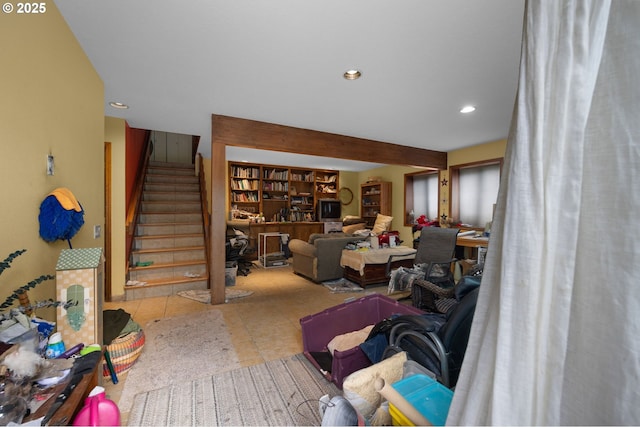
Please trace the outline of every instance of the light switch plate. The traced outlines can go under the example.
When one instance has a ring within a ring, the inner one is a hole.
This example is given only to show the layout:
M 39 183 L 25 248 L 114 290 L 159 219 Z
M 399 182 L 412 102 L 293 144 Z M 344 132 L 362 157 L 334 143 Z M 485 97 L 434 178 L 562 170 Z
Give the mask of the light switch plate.
M 101 234 L 101 226 L 99 225 L 94 225 L 94 239 L 100 238 Z

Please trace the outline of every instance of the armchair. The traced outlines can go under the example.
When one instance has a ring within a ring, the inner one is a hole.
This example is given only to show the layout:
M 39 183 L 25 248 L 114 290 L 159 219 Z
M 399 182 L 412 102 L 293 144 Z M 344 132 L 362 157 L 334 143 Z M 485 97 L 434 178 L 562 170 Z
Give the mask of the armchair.
M 341 233 L 330 233 L 328 234 L 312 234 L 309 238 L 308 242 L 298 239 L 292 239 L 289 243 L 289 249 L 292 255 L 292 266 L 294 272 L 308 278 L 317 283 L 335 279 L 342 278 L 344 273 L 343 268 L 340 264 L 342 251 L 348 243 L 360 241 L 364 239 L 364 237 L 349 235 Z

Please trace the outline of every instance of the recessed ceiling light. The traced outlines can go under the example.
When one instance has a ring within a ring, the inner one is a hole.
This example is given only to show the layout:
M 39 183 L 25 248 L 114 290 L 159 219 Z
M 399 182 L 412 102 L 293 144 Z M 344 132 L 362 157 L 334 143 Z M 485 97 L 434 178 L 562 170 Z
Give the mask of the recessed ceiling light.
M 113 101 L 108 104 L 111 106 L 111 107 L 119 109 L 128 109 L 129 107 L 129 106 L 123 103 L 119 102 L 113 102 Z
M 477 109 L 473 106 L 472 106 L 468 105 L 470 106 L 465 106 L 461 109 L 460 110 L 461 113 L 470 113 L 475 111 Z
M 351 70 L 347 70 L 343 75 L 344 78 L 348 80 L 355 80 L 361 77 L 361 75 L 362 75 L 360 71 L 355 69 L 349 69 Z

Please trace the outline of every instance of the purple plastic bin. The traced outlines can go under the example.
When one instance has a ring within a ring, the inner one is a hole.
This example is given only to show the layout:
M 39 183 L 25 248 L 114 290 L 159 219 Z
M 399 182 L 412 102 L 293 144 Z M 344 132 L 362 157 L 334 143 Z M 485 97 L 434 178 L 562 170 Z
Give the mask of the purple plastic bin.
M 364 297 L 329 308 L 321 312 L 301 318 L 301 323 L 304 353 L 308 360 L 319 370 L 324 373 L 320 366 L 310 353 L 327 351 L 327 345 L 335 336 L 358 330 L 376 323 L 394 314 L 423 314 L 423 311 L 413 307 L 401 304 L 394 300 L 381 294 L 371 294 Z M 342 384 L 345 377 L 354 372 L 372 364 L 360 347 L 355 347 L 346 351 L 335 351 L 333 356 L 331 373 L 325 373 L 325 377 L 342 389 Z

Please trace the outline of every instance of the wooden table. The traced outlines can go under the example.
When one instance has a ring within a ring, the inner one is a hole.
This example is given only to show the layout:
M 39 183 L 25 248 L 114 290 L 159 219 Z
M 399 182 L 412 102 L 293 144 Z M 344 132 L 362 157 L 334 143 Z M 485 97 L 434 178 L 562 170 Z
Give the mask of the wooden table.
M 468 236 L 457 237 L 456 245 L 464 248 L 464 253 L 465 259 L 477 259 L 477 247 L 483 247 L 487 248 L 489 243 L 489 237 L 477 237 L 470 235 L 466 235 Z
M 92 372 L 85 374 L 71 394 L 59 409 L 55 413 L 47 425 L 71 425 L 75 416 L 84 405 L 84 401 L 88 395 L 98 384 L 99 375 L 102 375 L 102 359 L 99 359 Z M 59 394 L 63 392 L 68 382 L 66 380 L 54 387 L 52 396 L 33 413 L 23 419 L 23 423 L 40 418 L 46 415 L 49 409 L 56 399 Z
M 386 274 L 387 261 L 390 255 L 404 255 L 395 257 L 391 265 L 391 269 L 402 267 L 412 268 L 417 249 L 401 246 L 392 248 L 372 249 L 364 251 L 358 250 L 343 250 L 341 260 L 341 265 L 344 269 L 344 277 L 364 288 L 368 285 L 384 283 L 390 281 Z

